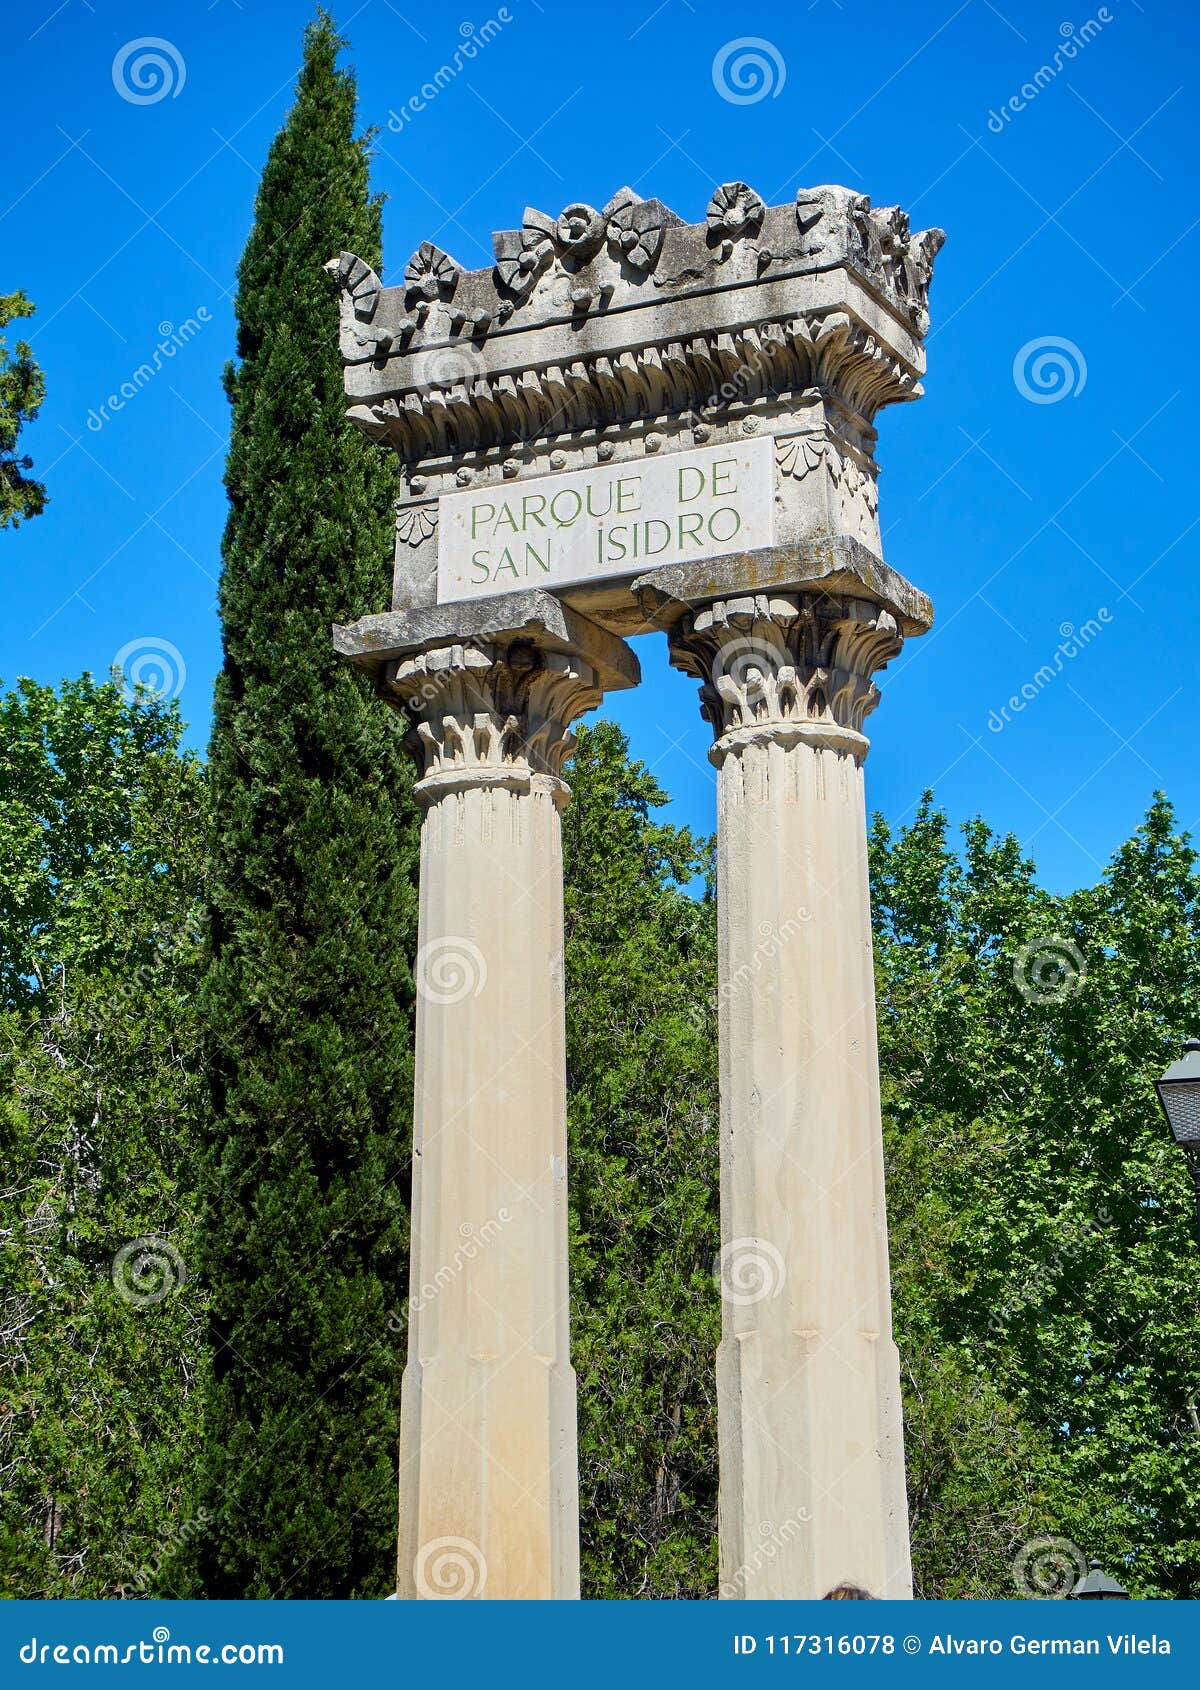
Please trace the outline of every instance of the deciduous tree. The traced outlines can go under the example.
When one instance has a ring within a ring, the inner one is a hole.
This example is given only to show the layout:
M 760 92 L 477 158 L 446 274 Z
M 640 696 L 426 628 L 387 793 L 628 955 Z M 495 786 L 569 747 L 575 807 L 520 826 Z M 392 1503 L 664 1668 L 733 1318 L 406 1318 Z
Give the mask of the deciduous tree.
M 179 1550 L 203 1525 L 190 1500 L 199 1426 L 204 1300 L 195 1277 L 195 990 L 198 980 L 203 804 L 202 773 L 194 757 L 180 751 L 176 707 L 85 678 L 56 690 L 24 681 L 0 700 L 0 1531 L 0 1582 L 8 1597 L 175 1594 Z
M 27 342 L 18 339 L 10 357 L 4 339 L 0 336 L 0 528 L 19 526 L 20 520 L 39 514 L 48 502 L 44 485 L 27 473 L 33 466 L 32 457 L 17 450 L 23 425 L 35 419 L 45 395 L 44 377 Z M 14 320 L 35 314 L 33 305 L 21 291 L 0 296 L 0 331 Z

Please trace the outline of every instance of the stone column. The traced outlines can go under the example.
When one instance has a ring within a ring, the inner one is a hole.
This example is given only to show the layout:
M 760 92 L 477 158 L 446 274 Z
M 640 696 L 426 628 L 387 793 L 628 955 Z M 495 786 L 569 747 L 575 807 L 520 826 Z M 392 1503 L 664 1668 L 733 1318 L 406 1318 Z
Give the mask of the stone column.
M 569 794 L 559 770 L 571 746 L 569 723 L 602 700 L 598 655 L 626 664 L 625 686 L 637 677 L 636 661 L 621 642 L 547 601 L 546 619 L 562 622 L 572 639 L 548 639 L 544 627 L 436 640 L 398 657 L 380 671 L 384 686 L 412 720 L 423 773 L 415 789 L 424 810 L 421 848 L 409 1349 L 402 1394 L 398 1594 L 403 1598 L 578 1598 L 579 1573 L 575 1382 L 569 1359 L 561 809 Z M 377 649 L 397 617 L 383 617 L 338 632 L 348 656 Z
M 716 731 L 711 757 L 718 770 L 718 907 L 719 913 L 723 1335 L 718 1355 L 721 1595 L 732 1598 L 815 1599 L 843 1580 L 883 1597 L 911 1597 L 898 1361 L 892 1338 L 862 766 L 868 746 L 861 724 L 879 697 L 869 677 L 902 647 L 895 617 L 876 604 L 835 594 L 795 592 L 728 598 L 691 611 L 671 631 L 672 662 L 702 680 L 702 709 Z

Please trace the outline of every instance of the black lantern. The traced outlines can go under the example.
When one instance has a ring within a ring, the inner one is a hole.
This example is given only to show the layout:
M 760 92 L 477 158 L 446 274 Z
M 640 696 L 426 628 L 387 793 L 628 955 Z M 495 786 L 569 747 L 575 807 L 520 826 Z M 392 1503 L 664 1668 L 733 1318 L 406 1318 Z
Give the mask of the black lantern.
M 1114 1600 L 1129 1600 L 1129 1592 L 1102 1571 L 1099 1560 L 1091 1560 L 1088 1573 L 1078 1581 L 1070 1593 L 1069 1599 Z
M 1175 1141 L 1187 1158 L 1197 1192 L 1197 1230 L 1200 1237 L 1200 1039 L 1189 1039 L 1184 1044 L 1182 1057 L 1169 1067 L 1154 1086 Z

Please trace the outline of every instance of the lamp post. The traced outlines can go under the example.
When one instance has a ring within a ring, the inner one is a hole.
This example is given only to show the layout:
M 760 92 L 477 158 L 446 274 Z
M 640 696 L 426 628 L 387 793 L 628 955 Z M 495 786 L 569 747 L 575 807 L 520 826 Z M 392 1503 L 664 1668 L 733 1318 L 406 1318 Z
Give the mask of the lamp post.
M 1102 1571 L 1100 1561 L 1090 1560 L 1088 1573 L 1079 1580 L 1069 1594 L 1069 1599 L 1114 1600 L 1129 1600 L 1129 1592 Z
M 1175 1141 L 1186 1157 L 1196 1190 L 1197 1200 L 1197 1233 L 1200 1238 L 1200 1039 L 1191 1038 L 1184 1042 L 1182 1057 L 1169 1067 L 1155 1085 L 1159 1100 Z

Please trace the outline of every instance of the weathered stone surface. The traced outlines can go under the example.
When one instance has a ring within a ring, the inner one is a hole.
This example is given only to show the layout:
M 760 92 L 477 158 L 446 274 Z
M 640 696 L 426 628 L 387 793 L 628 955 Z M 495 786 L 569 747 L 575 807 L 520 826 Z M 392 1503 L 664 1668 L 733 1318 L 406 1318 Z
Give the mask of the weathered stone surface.
M 529 580 L 549 591 L 586 590 L 594 603 L 600 588 L 606 598 L 615 584 L 642 570 L 773 545 L 775 524 L 774 466 L 771 442 L 762 436 L 660 456 L 652 455 L 635 464 L 611 463 L 595 469 L 531 479 L 514 486 L 474 488 L 443 496 L 438 503 L 438 601 L 450 602 L 516 590 Z
M 701 706 L 716 735 L 710 755 L 718 770 L 718 910 L 723 1334 L 717 1362 L 720 1457 L 720 1594 L 729 1599 L 813 1599 L 844 1580 L 891 1599 L 911 1596 L 898 1359 L 892 1340 L 862 764 L 868 747 L 861 726 L 879 697 L 870 677 L 902 647 L 899 628 L 890 610 L 823 593 L 743 597 L 688 610 L 669 633 L 672 663 L 702 680 Z
M 629 589 L 638 602 L 642 625 L 669 632 L 677 626 L 693 606 L 750 595 L 790 593 L 819 587 L 831 593 L 860 598 L 890 610 L 904 636 L 920 635 L 932 625 L 933 609 L 929 598 L 853 538 L 843 536 L 820 539 L 792 547 L 780 547 L 666 568 L 634 578 Z M 631 617 L 627 632 L 637 628 Z
M 442 606 L 401 609 L 364 617 L 352 624 L 332 627 L 334 648 L 341 656 L 385 681 L 398 660 L 448 645 L 481 640 L 502 649 L 521 641 L 533 640 L 545 652 L 584 654 L 604 692 L 637 686 L 641 678 L 639 660 L 623 641 L 545 591 L 532 591 Z
M 334 629 L 335 645 L 407 719 L 423 803 L 412 1312 L 403 1409 L 399 1587 L 402 1595 L 571 1596 L 579 1593 L 574 1398 L 567 1329 L 560 809 L 571 722 L 609 690 L 637 684 L 637 660 L 617 635 L 663 629 L 676 667 L 699 679 L 718 772 L 723 1338 L 718 1357 L 722 1596 L 810 1598 L 845 1579 L 888 1597 L 911 1595 L 896 1350 L 891 1335 L 862 767 L 865 719 L 879 700 L 872 676 L 933 619 L 928 598 L 881 562 L 873 424 L 880 407 L 919 396 L 931 266 L 943 237 L 840 187 L 800 191 L 794 204 L 769 208 L 745 182 L 719 186 L 697 224 L 623 188 L 601 209 L 571 204 L 556 218 L 527 207 L 520 227 L 494 236 L 495 269 L 467 272 L 432 242 L 417 247 L 396 289 L 350 253 L 333 260 L 350 418 L 400 460 L 392 611 Z M 679 479 L 719 450 L 743 468 L 754 511 L 745 548 L 718 556 L 679 531 L 668 564 L 598 550 L 585 580 L 578 546 L 564 545 L 553 594 L 535 586 L 554 566 L 528 551 L 473 579 L 469 550 L 438 562 L 443 528 L 477 524 L 472 492 L 516 535 L 558 496 L 638 483 L 647 521 L 664 521 Z M 443 968 L 421 989 L 428 960 L 466 963 L 467 990 L 446 992 Z
M 572 474 L 764 434 L 775 444 L 775 541 L 787 545 L 825 534 L 846 534 L 879 552 L 873 418 L 882 406 L 919 395 L 929 282 L 941 231 L 911 232 L 900 209 L 873 210 L 865 197 L 835 186 L 803 190 L 793 204 L 770 208 L 743 182 L 718 187 L 701 222 L 686 224 L 663 206 L 622 189 L 601 211 L 570 205 L 557 219 L 527 208 L 522 228 L 495 236 L 496 268 L 465 273 L 428 243 L 413 255 L 403 288 L 388 288 L 352 254 L 342 254 L 328 266 L 341 291 L 341 345 L 351 420 L 399 454 L 404 491 L 398 503 L 394 605 L 432 604 L 437 598 L 439 499 L 464 488 L 498 489 L 549 474 Z M 601 582 L 575 600 L 601 618 L 613 589 Z
M 343 359 L 355 371 L 353 393 L 365 399 L 397 391 L 417 358 L 433 349 L 452 349 L 489 374 L 527 366 L 524 337 L 541 332 L 545 349 L 559 349 L 558 365 L 660 338 L 640 331 L 673 320 L 695 331 L 716 331 L 767 319 L 797 296 L 783 284 L 842 271 L 853 278 L 878 310 L 918 342 L 928 329 L 927 297 L 933 262 L 945 236 L 938 229 L 914 233 L 900 207 L 872 209 L 868 198 L 836 185 L 799 191 L 793 203 L 770 208 L 743 182 L 718 187 L 702 221 L 690 225 L 660 203 L 622 188 L 599 213 L 586 205 L 568 206 L 557 220 L 527 207 L 523 229 L 495 234 L 496 266 L 464 273 L 447 254 L 425 242 L 410 259 L 403 287 L 384 287 L 369 266 L 347 253 L 330 260 L 327 267 L 349 298 L 340 341 Z
M 561 812 L 569 790 L 558 774 L 571 746 L 570 723 L 602 699 L 601 672 L 627 686 L 637 679 L 636 659 L 615 639 L 542 595 L 531 595 L 513 625 L 514 598 L 504 599 L 507 620 L 485 604 L 378 618 L 339 631 L 341 650 L 381 674 L 386 695 L 408 720 L 422 775 L 415 789 L 423 808 L 418 942 L 411 1285 L 401 1419 L 398 1593 L 402 1598 L 571 1599 L 580 1594 L 575 1382 L 569 1354 L 566 1177 L 567 1166 Z M 473 614 L 447 642 L 447 628 L 465 607 Z

